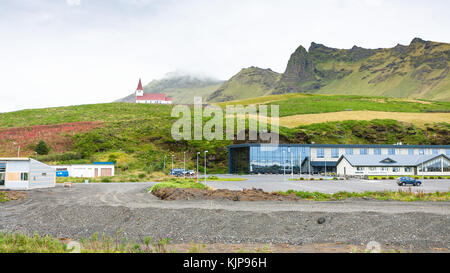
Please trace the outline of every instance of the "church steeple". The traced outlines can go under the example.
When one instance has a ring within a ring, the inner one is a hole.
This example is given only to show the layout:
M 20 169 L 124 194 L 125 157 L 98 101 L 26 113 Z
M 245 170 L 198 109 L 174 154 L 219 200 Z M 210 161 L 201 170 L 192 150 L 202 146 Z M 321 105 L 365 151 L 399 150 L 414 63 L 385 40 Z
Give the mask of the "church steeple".
M 136 93 L 136 97 L 141 96 L 143 96 L 144 93 L 141 81 L 141 79 L 139 79 L 138 88 L 137 86 Z

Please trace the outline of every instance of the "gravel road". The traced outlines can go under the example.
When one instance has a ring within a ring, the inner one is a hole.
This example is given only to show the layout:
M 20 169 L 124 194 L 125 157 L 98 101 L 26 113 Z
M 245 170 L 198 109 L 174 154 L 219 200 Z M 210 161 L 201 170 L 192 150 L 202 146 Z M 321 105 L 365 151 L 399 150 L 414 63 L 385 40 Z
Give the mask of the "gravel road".
M 279 175 L 216 175 L 216 176 L 225 178 L 229 177 L 233 178 L 237 177 L 247 179 L 244 181 L 211 181 L 207 182 L 209 186 L 219 189 L 240 190 L 245 188 L 250 189 L 254 187 L 262 189 L 266 191 L 285 191 L 291 189 L 301 191 L 307 191 L 312 192 L 317 191 L 325 193 L 334 193 L 340 191 L 354 192 L 375 191 L 396 191 L 400 189 L 407 190 L 429 192 L 437 192 L 435 191 L 445 192 L 450 191 L 450 179 L 422 180 L 422 185 L 417 187 L 401 187 L 397 185 L 396 180 L 366 180 L 360 179 L 319 181 L 319 176 L 313 176 L 317 181 L 290 181 L 291 175 Z M 298 179 L 299 175 L 294 175 L 294 178 Z M 308 178 L 307 174 L 302 177 Z
M 339 242 L 359 245 L 374 240 L 386 246 L 425 251 L 435 248 L 450 249 L 450 202 L 417 202 L 411 203 L 388 201 L 350 200 L 342 201 L 318 202 L 304 201 L 293 203 L 267 201 L 263 202 L 201 201 L 162 201 L 145 191 L 152 183 L 110 183 L 106 184 L 76 184 L 71 188 L 63 188 L 60 184 L 56 188 L 28 191 L 28 199 L 17 201 L 12 201 L 0 204 L 0 230 L 10 232 L 17 231 L 27 233 L 37 231 L 41 234 L 49 234 L 57 237 L 72 238 L 89 237 L 95 232 L 112 236 L 120 229 L 123 237 L 135 240 L 147 235 L 156 238 L 169 236 L 174 243 L 284 243 L 300 245 L 311 243 L 328 243 Z M 320 217 L 325 219 L 324 224 L 317 223 Z

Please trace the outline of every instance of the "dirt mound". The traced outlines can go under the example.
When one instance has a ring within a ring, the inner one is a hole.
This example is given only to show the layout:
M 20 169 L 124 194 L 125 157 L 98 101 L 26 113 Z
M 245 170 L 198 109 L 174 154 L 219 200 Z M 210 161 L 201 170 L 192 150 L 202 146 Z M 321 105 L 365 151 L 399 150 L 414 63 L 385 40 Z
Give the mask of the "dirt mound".
M 13 200 L 17 200 L 26 198 L 27 196 L 27 194 L 23 192 L 19 191 L 3 191 L 0 193 L 3 193 L 5 199 L 9 201 Z
M 294 194 L 287 195 L 282 195 L 276 192 L 270 192 L 272 193 L 265 192 L 261 189 L 245 189 L 241 191 L 224 189 L 212 190 L 203 189 L 183 188 L 162 188 L 151 192 L 160 199 L 172 201 L 173 200 L 220 200 L 243 201 L 262 201 L 266 200 L 283 201 L 296 201 L 301 199 Z

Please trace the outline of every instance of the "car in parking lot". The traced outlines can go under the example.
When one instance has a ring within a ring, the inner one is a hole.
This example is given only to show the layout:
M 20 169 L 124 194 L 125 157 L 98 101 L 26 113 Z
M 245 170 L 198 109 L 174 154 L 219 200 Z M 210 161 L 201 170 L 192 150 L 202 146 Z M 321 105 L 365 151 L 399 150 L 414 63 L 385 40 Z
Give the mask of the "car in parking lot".
M 195 174 L 196 174 L 194 170 L 186 170 L 182 168 L 178 168 L 174 169 L 171 169 L 170 173 L 169 174 L 177 177 L 190 176 L 195 176 Z
M 397 178 L 397 184 L 400 186 L 412 185 L 413 186 L 419 186 L 423 183 L 422 182 L 411 177 L 401 177 Z
M 185 169 L 184 171 L 184 169 L 176 168 L 175 169 L 171 169 L 170 173 L 168 174 L 178 177 L 184 176 Z

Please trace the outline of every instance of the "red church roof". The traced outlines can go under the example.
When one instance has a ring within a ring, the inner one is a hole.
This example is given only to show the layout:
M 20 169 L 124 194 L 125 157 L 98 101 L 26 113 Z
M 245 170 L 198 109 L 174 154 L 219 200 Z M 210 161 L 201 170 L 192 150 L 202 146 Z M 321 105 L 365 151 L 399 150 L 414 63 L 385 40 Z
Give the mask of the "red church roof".
M 138 96 L 137 95 L 136 100 L 155 100 L 168 101 L 173 99 L 171 98 L 166 98 L 165 94 L 155 93 L 144 93 L 143 96 Z
M 141 79 L 139 79 L 139 81 L 138 85 L 137 90 L 143 90 L 142 83 L 141 84 Z

